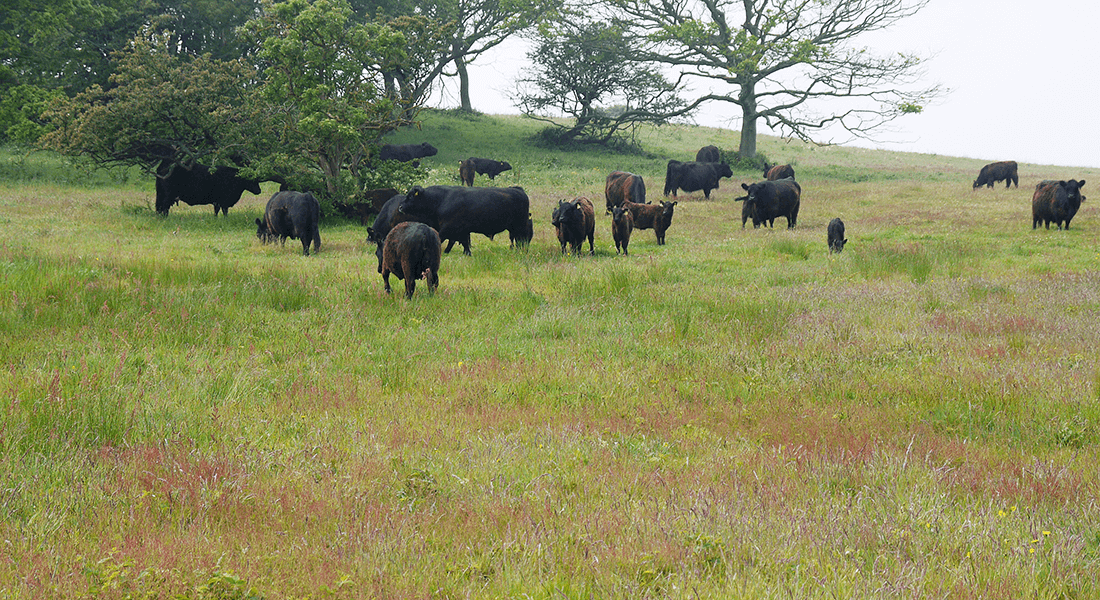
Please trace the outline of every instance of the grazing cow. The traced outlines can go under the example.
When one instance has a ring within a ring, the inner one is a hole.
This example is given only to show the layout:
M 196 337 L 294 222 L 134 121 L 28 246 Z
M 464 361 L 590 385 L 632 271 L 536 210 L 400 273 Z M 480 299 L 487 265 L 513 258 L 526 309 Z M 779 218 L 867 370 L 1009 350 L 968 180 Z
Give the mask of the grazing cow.
M 245 190 L 260 195 L 261 189 L 258 181 L 239 177 L 237 168 L 222 166 L 212 168 L 197 163 L 188 168 L 180 164 L 170 164 L 165 160 L 159 166 L 156 173 L 155 191 L 156 195 L 156 211 L 163 215 L 167 215 L 171 206 L 181 201 L 189 205 L 202 205 L 213 204 L 216 216 L 220 210 L 227 217 L 229 207 L 235 206 Z
M 1037 228 L 1039 223 L 1043 222 L 1047 230 L 1052 222 L 1056 224 L 1059 229 L 1069 229 L 1070 222 L 1079 210 L 1081 203 L 1085 198 L 1080 191 L 1086 181 L 1068 180 L 1070 181 L 1057 181 L 1038 186 L 1033 195 L 1033 229 Z
M 399 211 L 400 204 L 405 198 L 405 194 L 395 194 L 382 206 L 371 227 L 367 227 L 368 235 L 368 241 L 376 244 L 376 255 L 378 262 L 378 272 L 382 273 L 383 248 L 386 237 L 393 227 L 401 223 L 408 221 L 424 222 L 434 229 L 438 227 L 437 223 L 415 218 Z
M 742 227 L 744 230 L 747 220 L 753 217 L 754 213 L 753 209 L 754 205 L 750 203 L 744 202 L 742 205 Z M 747 200 L 747 196 L 744 197 L 736 198 L 735 201 L 742 201 Z M 754 225 L 755 227 L 755 220 Z
M 594 208 L 590 200 L 584 197 L 579 197 L 571 201 L 561 200 L 552 213 L 552 223 L 556 229 L 556 233 L 561 246 L 561 253 L 565 253 L 566 244 L 570 245 L 573 253 L 579 255 L 586 237 L 590 243 L 590 255 L 594 255 L 594 233 L 595 225 Z
M 709 195 L 712 189 L 718 189 L 720 177 L 732 177 L 733 173 L 728 164 L 717 162 L 713 163 L 705 162 L 682 162 L 674 160 L 670 160 L 667 165 L 664 195 L 668 196 L 671 191 L 672 196 L 677 198 L 677 190 L 682 189 L 687 192 L 703 190 L 706 199 L 709 199 Z
M 795 173 L 793 168 L 790 164 L 780 165 L 773 165 L 769 166 L 765 161 L 763 174 L 764 180 L 773 181 L 788 178 L 795 179 Z
M 607 176 L 605 187 L 606 213 L 610 214 L 614 206 L 618 206 L 627 201 L 639 204 L 646 204 L 645 193 L 645 185 L 641 176 L 621 171 L 615 171 Z
M 721 162 L 721 152 L 719 148 L 713 145 L 709 145 L 701 148 L 697 153 L 695 161 L 698 162 L 714 163 Z
M 665 233 L 671 224 L 675 206 L 677 202 L 662 201 L 659 205 L 649 204 L 639 204 L 627 201 L 621 205 L 631 212 L 634 229 L 654 229 L 655 231 L 658 245 L 663 245 L 665 241 Z
M 978 178 L 974 181 L 972 189 L 976 189 L 984 185 L 993 188 L 995 182 L 1004 180 L 1008 189 L 1014 183 L 1018 189 L 1018 164 L 1014 161 L 1001 161 L 985 165 L 980 171 Z
M 257 236 L 263 243 L 274 242 L 277 236 L 285 247 L 286 238 L 302 240 L 303 254 L 308 256 L 311 241 L 315 252 L 319 250 L 321 243 L 318 226 L 320 215 L 319 203 L 312 194 L 290 191 L 280 191 L 271 197 L 266 206 L 264 220 L 256 218 Z
M 767 181 L 759 182 L 749 185 L 743 183 L 741 187 L 747 191 L 747 196 L 734 200 L 742 200 L 747 204 L 754 223 L 754 228 L 758 228 L 762 223 L 770 226 L 774 226 L 774 220 L 781 215 L 787 218 L 789 228 L 793 228 L 796 224 L 800 203 L 801 189 L 799 184 L 792 179 L 782 179 L 775 181 Z
M 381 271 L 386 293 L 392 293 L 388 277 L 391 273 L 405 282 L 406 298 L 413 297 L 416 279 L 426 279 L 429 289 L 429 294 L 433 294 L 438 284 L 438 274 L 441 258 L 441 240 L 436 230 L 425 224 L 411 221 L 399 223 L 390 230 L 383 243 L 383 257 Z
M 387 144 L 382 146 L 379 152 L 378 159 L 382 161 L 390 160 L 394 160 L 402 162 L 408 162 L 420 158 L 437 155 L 438 151 L 435 147 L 427 143 L 419 144 L 407 144 L 403 145 Z
M 493 160 L 481 158 L 470 157 L 466 160 L 460 162 L 460 178 L 465 185 L 472 187 L 474 182 L 475 174 L 487 175 L 492 180 L 501 173 L 512 169 L 511 165 L 507 162 Z
M 630 210 L 626 209 L 624 205 L 612 208 L 612 233 L 617 252 L 628 255 L 628 247 L 629 241 L 634 225 L 632 214 Z
M 529 243 L 531 238 L 530 200 L 521 187 L 493 188 L 450 186 L 413 186 L 397 209 L 416 220 L 439 224 L 438 232 L 441 239 L 450 240 L 444 252 L 449 252 L 456 241 L 462 243 L 465 255 L 470 255 L 470 237 L 472 233 L 479 233 L 492 239 L 498 233 L 508 230 L 512 245 Z
M 843 221 L 839 218 L 833 218 L 828 225 L 827 234 L 827 240 L 830 253 L 840 253 L 843 249 L 847 241 L 845 237 L 845 227 Z

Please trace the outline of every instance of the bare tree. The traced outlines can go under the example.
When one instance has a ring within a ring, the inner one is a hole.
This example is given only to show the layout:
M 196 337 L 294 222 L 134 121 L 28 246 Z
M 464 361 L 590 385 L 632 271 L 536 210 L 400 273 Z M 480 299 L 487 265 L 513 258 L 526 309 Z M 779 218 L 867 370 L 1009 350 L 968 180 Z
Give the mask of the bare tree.
M 446 61 L 455 65 L 455 73 L 446 74 L 458 77 L 461 108 L 468 111 L 473 109 L 470 97 L 470 84 L 467 66 L 479 56 L 519 32 L 534 26 L 539 20 L 555 14 L 562 4 L 560 0 L 439 0 L 434 5 L 435 17 L 439 20 L 452 24 L 449 56 Z
M 734 87 L 735 93 L 725 95 L 711 91 L 693 100 L 691 107 L 710 101 L 728 102 L 742 108 L 740 154 L 748 158 L 756 154 L 757 123 L 761 119 L 772 128 L 810 141 L 811 134 L 837 125 L 856 137 L 869 137 L 873 131 L 902 114 L 920 112 L 924 104 L 944 91 L 938 86 L 918 88 L 925 58 L 900 53 L 882 57 L 852 43 L 857 36 L 886 28 L 918 12 L 930 0 L 607 0 L 619 19 L 633 27 L 644 44 L 637 58 L 665 64 L 698 81 Z M 831 108 L 819 114 L 810 106 Z

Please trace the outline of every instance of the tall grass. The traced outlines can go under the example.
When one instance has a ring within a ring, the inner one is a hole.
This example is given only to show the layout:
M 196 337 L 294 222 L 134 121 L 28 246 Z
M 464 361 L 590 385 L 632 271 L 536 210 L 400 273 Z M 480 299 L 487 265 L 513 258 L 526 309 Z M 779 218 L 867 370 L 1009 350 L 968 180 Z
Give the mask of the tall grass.
M 711 196 L 682 195 L 666 245 L 657 246 L 651 231 L 635 231 L 629 258 L 613 252 L 607 217 L 598 214 L 596 256 L 561 255 L 548 218 L 558 199 L 587 194 L 599 206 L 606 172 L 623 168 L 643 175 L 655 200 L 669 158 L 690 159 L 701 145 L 736 146 L 735 132 L 687 126 L 642 130 L 643 154 L 553 152 L 527 143 L 538 124 L 518 118 L 430 113 L 421 131 L 402 132 L 394 142 L 429 141 L 439 148 L 426 183 L 455 183 L 458 159 L 480 155 L 514 164 L 492 184 L 523 186 L 531 196 L 536 238 L 525 250 L 475 235 L 472 256 L 445 255 L 436 295 L 386 296 L 363 227 L 329 216 L 322 225 L 323 250 L 307 258 L 292 246 L 259 245 L 251 225 L 269 195 L 247 196 L 223 218 L 205 207 L 175 207 L 166 219 L 151 212 L 152 185 L 139 179 L 88 185 L 49 175 L 70 168 L 55 157 L 31 155 L 0 183 L 0 326 L 0 582 L 0 596 L 18 598 L 800 597 L 1089 597 L 1097 595 L 1100 519 L 1095 500 L 1100 419 L 1100 271 L 1095 209 L 1086 201 L 1071 231 L 1030 230 L 1028 180 L 1071 177 L 1099 180 L 1094 172 L 1021 164 L 1022 189 L 970 190 L 981 161 L 760 140 L 767 156 L 794 164 L 805 194 L 797 228 L 740 228 L 739 186 L 760 174 L 743 170 Z M 834 215 L 845 219 L 849 243 L 841 255 L 827 253 L 824 228 Z

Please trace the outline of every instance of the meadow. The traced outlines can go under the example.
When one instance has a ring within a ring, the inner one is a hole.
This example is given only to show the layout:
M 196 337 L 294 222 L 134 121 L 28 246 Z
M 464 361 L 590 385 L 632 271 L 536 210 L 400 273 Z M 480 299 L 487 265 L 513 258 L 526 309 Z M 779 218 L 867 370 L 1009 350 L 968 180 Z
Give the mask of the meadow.
M 471 256 L 445 255 L 436 294 L 386 295 L 364 227 L 329 215 L 321 224 L 322 251 L 304 258 L 299 244 L 260 245 L 254 224 L 274 186 L 216 218 L 211 207 L 176 206 L 166 218 L 154 214 L 152 181 L 133 172 L 87 172 L 54 155 L 0 153 L 0 598 L 36 598 L 1086 598 L 1100 596 L 1100 210 L 1086 200 L 1069 231 L 1031 229 L 1030 199 L 1041 179 L 1086 179 L 1085 196 L 1100 182 L 1100 170 L 1020 164 L 1020 188 L 970 189 L 983 160 L 760 139 L 760 149 L 774 162 L 792 162 L 804 192 L 797 228 L 741 228 L 740 185 L 761 179 L 755 171 L 737 171 L 710 197 L 681 193 L 666 245 L 656 245 L 652 231 L 635 231 L 629 257 L 616 255 L 603 207 L 603 179 L 614 169 L 643 174 L 651 201 L 660 198 L 667 159 L 690 160 L 703 144 L 736 149 L 737 132 L 687 125 L 641 129 L 642 154 L 542 150 L 527 140 L 540 126 L 523 118 L 433 113 L 392 142 L 432 142 L 441 152 L 427 161 L 429 184 L 457 184 L 457 161 L 472 155 L 509 161 L 515 168 L 484 185 L 522 185 L 531 197 L 536 237 L 526 249 L 474 235 Z M 597 207 L 596 256 L 562 256 L 549 219 L 558 199 L 589 196 Z M 839 215 L 847 225 L 848 246 L 837 256 L 827 253 L 825 225 Z

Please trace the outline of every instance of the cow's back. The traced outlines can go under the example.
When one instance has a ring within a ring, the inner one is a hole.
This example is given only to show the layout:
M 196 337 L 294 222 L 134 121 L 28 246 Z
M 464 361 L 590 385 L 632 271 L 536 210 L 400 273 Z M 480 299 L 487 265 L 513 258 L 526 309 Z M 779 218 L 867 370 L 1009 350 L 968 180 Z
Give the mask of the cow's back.
M 622 205 L 626 200 L 637 204 L 646 204 L 646 192 L 643 177 L 632 173 L 621 171 L 614 171 L 606 178 L 605 189 L 606 209 L 609 213 L 613 207 Z

